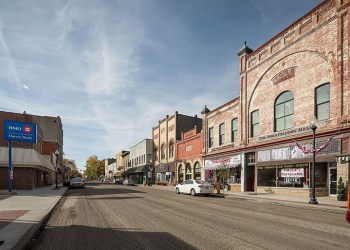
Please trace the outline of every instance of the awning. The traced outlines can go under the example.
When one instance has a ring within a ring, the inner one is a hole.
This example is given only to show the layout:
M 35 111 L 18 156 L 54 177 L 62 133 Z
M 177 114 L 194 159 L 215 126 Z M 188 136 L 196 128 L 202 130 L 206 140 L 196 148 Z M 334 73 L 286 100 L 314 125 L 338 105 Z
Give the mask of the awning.
M 135 172 L 136 168 L 130 168 L 124 172 L 123 175 L 128 174 L 136 173 Z
M 150 164 L 145 164 L 145 165 L 137 167 L 135 172 L 149 172 L 151 167 L 152 170 L 152 165 Z
M 338 163 L 345 162 L 349 162 L 350 160 L 350 155 L 342 155 L 344 156 L 340 156 L 336 157 L 336 159 Z
M 50 171 L 54 171 L 54 166 L 51 164 L 49 155 L 47 156 L 42 155 L 35 150 L 34 149 L 22 148 L 12 148 L 12 165 L 15 167 L 26 167 L 37 168 L 43 170 Z M 3 165 L 8 166 L 8 148 L 6 147 L 0 147 L 0 165 Z
M 241 165 L 241 155 L 235 155 L 233 156 L 229 156 L 220 158 L 210 159 L 204 160 L 204 170 L 213 170 L 230 168 L 237 167 Z

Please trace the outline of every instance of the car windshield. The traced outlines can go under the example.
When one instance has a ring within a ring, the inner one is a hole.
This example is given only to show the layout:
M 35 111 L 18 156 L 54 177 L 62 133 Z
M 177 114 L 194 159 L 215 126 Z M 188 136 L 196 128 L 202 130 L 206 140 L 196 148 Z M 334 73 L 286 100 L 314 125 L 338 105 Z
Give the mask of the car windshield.
M 81 178 L 77 177 L 78 178 L 73 178 L 72 181 L 75 182 L 81 182 L 83 180 Z

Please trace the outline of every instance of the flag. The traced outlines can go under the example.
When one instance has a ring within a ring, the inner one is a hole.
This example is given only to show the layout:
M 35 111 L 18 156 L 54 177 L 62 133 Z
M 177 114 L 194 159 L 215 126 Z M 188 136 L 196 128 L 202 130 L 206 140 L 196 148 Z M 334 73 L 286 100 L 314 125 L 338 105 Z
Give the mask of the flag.
M 312 153 L 312 150 L 307 149 L 305 145 L 301 144 L 300 145 L 297 141 L 293 140 L 297 143 L 296 144 L 300 150 L 302 150 L 303 153 L 306 154 Z
M 316 155 L 320 153 L 320 151 L 327 147 L 332 139 L 334 137 L 332 137 L 329 139 L 322 145 L 316 149 Z

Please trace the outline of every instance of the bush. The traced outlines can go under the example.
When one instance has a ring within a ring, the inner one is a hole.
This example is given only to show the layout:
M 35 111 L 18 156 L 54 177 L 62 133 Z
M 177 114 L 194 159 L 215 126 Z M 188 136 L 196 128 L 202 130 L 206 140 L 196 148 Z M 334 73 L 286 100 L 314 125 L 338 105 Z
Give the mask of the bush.
M 346 191 L 345 186 L 343 182 L 342 177 L 340 177 L 338 181 L 337 192 L 337 200 L 340 201 L 346 201 Z

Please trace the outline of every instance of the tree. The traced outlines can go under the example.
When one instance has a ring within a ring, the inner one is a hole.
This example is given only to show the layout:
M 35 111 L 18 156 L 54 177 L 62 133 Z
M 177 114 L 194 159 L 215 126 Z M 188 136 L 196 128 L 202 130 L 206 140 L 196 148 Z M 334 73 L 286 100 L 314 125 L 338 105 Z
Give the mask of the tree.
M 230 177 L 230 172 L 229 167 L 228 169 L 226 165 L 223 165 L 221 168 L 217 169 L 217 175 L 219 178 L 219 182 L 223 185 L 225 180 Z
M 98 157 L 94 155 L 95 156 L 90 156 L 86 161 L 86 174 L 89 179 L 96 179 L 102 175 L 104 175 L 105 168 L 104 163 L 104 161 L 100 160 L 98 160 Z

